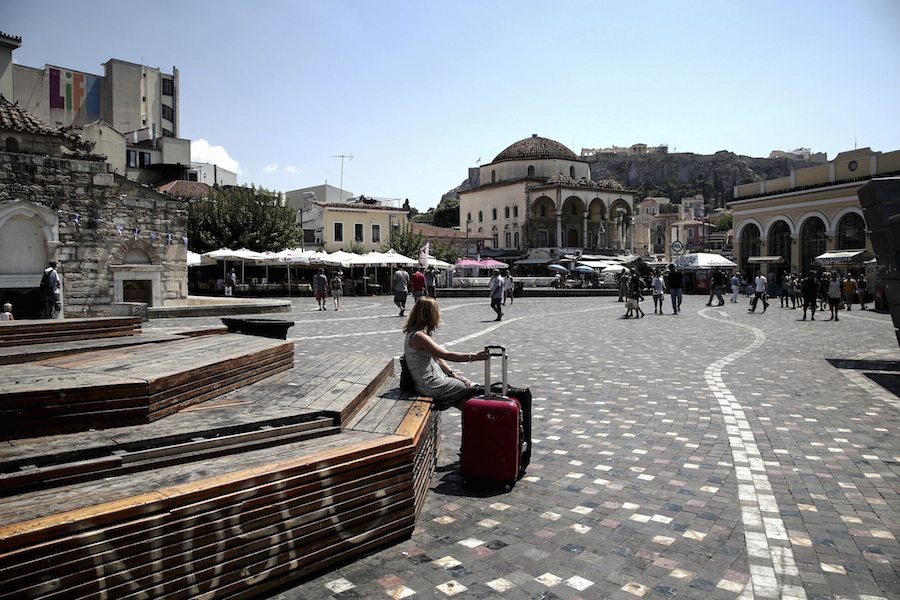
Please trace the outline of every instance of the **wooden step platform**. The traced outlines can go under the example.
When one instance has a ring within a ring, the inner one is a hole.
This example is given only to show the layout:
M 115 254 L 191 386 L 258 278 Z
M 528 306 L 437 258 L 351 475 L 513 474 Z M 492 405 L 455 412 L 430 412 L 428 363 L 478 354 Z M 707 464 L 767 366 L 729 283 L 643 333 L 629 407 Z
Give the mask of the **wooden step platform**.
M 100 338 L 88 340 L 74 340 L 46 343 L 4 346 L 0 347 L 0 365 L 17 364 L 28 362 L 33 362 L 49 358 L 106 349 L 179 340 L 185 338 L 181 335 L 157 332 L 143 332 L 133 335 Z
M 151 422 L 189 406 L 218 396 L 290 368 L 293 363 L 293 342 L 250 336 L 228 334 L 198 337 L 167 342 L 80 353 L 15 365 L 0 366 L 0 439 L 24 438 L 55 432 L 80 431 Z
M 278 386 L 266 380 L 195 406 L 157 422 L 130 428 L 12 441 L 0 454 L 0 470 L 11 472 L 11 467 L 60 468 L 73 465 L 85 450 L 110 456 L 134 456 L 134 462 L 173 458 L 169 464 L 136 473 L 115 473 L 101 480 L 57 481 L 6 497 L 0 506 L 0 598 L 125 598 L 252 597 L 289 580 L 307 576 L 410 535 L 434 468 L 439 421 L 429 402 L 405 397 L 397 391 L 393 360 L 362 355 L 298 357 L 296 368 L 275 377 L 283 377 L 305 366 L 314 383 L 284 378 Z M 240 447 L 242 435 L 251 443 L 266 439 L 265 428 L 233 424 L 248 415 L 292 413 L 316 414 L 342 426 L 342 432 L 316 438 L 294 440 L 275 432 L 268 439 L 284 438 L 284 443 L 255 447 Z M 161 445 L 150 435 L 169 422 L 178 436 L 203 423 L 245 428 L 225 436 L 206 432 L 200 440 L 170 439 Z M 180 461 L 174 458 L 230 445 L 235 452 Z M 256 386 L 258 394 L 242 396 Z M 367 382 L 358 372 L 369 372 Z
M 38 319 L 28 320 L 0 321 L 0 346 L 14 345 L 37 344 L 135 335 L 141 331 L 141 317 L 103 317 L 99 318 Z

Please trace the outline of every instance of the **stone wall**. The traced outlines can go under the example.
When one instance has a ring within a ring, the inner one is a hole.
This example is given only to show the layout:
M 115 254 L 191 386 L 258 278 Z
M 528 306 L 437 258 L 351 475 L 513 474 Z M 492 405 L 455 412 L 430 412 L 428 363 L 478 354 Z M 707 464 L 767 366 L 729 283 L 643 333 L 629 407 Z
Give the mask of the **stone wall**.
M 132 268 L 121 263 L 129 251 L 142 250 L 151 261 L 134 269 L 158 273 L 158 288 L 154 294 L 164 306 L 167 301 L 183 301 L 187 295 L 186 247 L 181 238 L 187 235 L 187 204 L 107 172 L 107 165 L 102 161 L 6 152 L 0 152 L 0 204 L 16 200 L 45 206 L 57 212 L 59 223 L 59 241 L 48 240 L 48 255 L 57 261 L 63 284 L 64 313 L 68 316 L 98 316 L 111 314 L 110 304 L 116 299 L 115 272 L 128 273 Z M 167 233 L 173 233 L 173 244 L 168 244 Z M 156 240 L 151 239 L 150 232 L 157 232 Z M 3 252 L 15 252 L 15 249 L 4 248 Z M 120 233 L 116 224 L 124 225 Z M 132 231 L 140 229 L 136 237 Z

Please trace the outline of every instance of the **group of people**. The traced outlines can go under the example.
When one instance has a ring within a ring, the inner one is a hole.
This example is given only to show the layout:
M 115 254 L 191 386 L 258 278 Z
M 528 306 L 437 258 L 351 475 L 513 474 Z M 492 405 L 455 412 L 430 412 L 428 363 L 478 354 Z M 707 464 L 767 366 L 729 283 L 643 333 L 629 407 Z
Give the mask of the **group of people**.
M 682 272 L 671 263 L 665 271 L 657 269 L 653 274 L 649 282 L 649 287 L 654 301 L 654 314 L 663 314 L 664 294 L 669 292 L 673 314 L 680 314 L 683 296 L 684 276 Z M 619 279 L 619 301 L 626 303 L 626 312 L 623 318 L 643 318 L 645 314 L 640 305 L 643 300 L 643 290 L 647 287 L 643 279 L 637 274 L 632 274 L 623 271 Z
M 852 303 L 858 302 L 861 310 L 866 310 L 868 281 L 864 274 L 860 273 L 858 277 L 854 277 L 852 273 L 847 273 L 842 276 L 836 272 L 825 272 L 819 284 L 818 294 L 822 311 L 829 302 L 829 287 L 834 287 L 831 282 L 837 280 L 840 288 L 837 296 L 848 311 L 852 309 Z M 802 279 L 796 274 L 787 274 L 783 280 L 781 292 L 781 306 L 785 308 L 797 309 Z
M 327 310 L 326 304 L 329 292 L 332 296 L 335 311 L 339 310 L 344 288 L 343 271 L 339 270 L 329 279 L 326 275 L 324 268 L 319 268 L 317 273 L 313 278 L 312 284 L 314 296 L 318 305 L 318 310 L 323 311 Z
M 399 316 L 404 317 L 408 295 L 411 291 L 416 304 L 423 297 L 436 298 L 436 270 L 432 267 L 425 269 L 416 266 L 411 275 L 405 268 L 398 268 L 394 273 L 392 279 L 392 287 L 394 295 L 394 303 L 400 309 Z
M 836 271 L 823 273 L 821 279 L 816 271 L 811 271 L 804 279 L 796 274 L 789 274 L 784 277 L 781 293 L 781 306 L 785 308 L 803 308 L 802 320 L 806 320 L 807 312 L 813 321 L 816 310 L 830 309 L 830 320 L 839 321 L 839 309 L 850 310 L 854 301 L 858 302 L 862 310 L 866 310 L 867 281 L 863 273 L 856 277 L 849 273 L 842 276 Z M 684 283 L 684 274 L 672 264 L 665 271 L 655 270 L 648 284 L 637 274 L 623 273 L 619 281 L 619 300 L 626 302 L 626 312 L 623 318 L 642 318 L 645 314 L 640 306 L 645 288 L 649 287 L 654 303 L 654 314 L 663 314 L 664 293 L 669 292 L 671 300 L 672 314 L 680 314 Z M 710 295 L 706 306 L 723 306 L 725 287 L 731 288 L 730 303 L 737 303 L 742 289 L 746 289 L 751 298 L 748 312 L 754 313 L 761 306 L 764 314 L 769 306 L 769 279 L 760 272 L 749 284 L 745 277 L 736 272 L 730 276 L 722 269 L 713 269 L 710 278 Z

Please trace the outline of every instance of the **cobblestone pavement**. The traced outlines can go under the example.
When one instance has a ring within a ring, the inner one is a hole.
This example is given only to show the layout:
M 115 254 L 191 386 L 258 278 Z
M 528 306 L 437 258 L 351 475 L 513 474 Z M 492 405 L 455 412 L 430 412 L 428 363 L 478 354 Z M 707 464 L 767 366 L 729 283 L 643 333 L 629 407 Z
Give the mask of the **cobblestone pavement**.
M 873 381 L 895 385 L 900 375 L 900 354 L 888 315 L 854 310 L 842 313 L 840 322 L 799 321 L 800 311 L 771 306 L 765 314 L 746 312 L 747 301 L 706 308 L 705 297 L 687 296 L 680 315 L 665 314 L 625 320 L 623 306 L 613 298 L 519 298 L 506 311 L 503 322 L 495 323 L 486 298 L 443 299 L 444 323 L 435 338 L 454 349 L 475 350 L 490 342 L 509 347 L 511 384 L 531 387 L 535 397 L 535 454 L 527 475 L 510 493 L 473 493 L 462 487 L 456 464 L 461 422 L 457 411 L 444 412 L 441 452 L 430 492 L 413 538 L 276 594 L 284 599 L 444 597 L 473 598 L 850 598 L 857 599 L 900 598 L 900 499 L 900 399 Z M 318 312 L 312 299 L 294 300 L 297 353 L 338 350 L 399 354 L 402 321 L 388 298 L 349 298 L 340 312 Z M 153 320 L 150 329 L 212 322 L 216 319 Z M 479 380 L 479 364 L 461 365 L 471 378 Z

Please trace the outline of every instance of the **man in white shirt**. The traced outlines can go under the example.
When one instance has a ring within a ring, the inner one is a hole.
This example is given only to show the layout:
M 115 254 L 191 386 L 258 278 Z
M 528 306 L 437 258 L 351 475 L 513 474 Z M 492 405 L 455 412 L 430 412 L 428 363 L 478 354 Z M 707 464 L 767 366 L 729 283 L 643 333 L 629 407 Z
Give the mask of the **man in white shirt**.
M 760 300 L 763 302 L 763 313 L 765 313 L 768 307 L 768 303 L 766 299 L 767 285 L 767 278 L 761 273 L 754 279 L 755 287 L 755 296 L 752 302 L 751 307 L 747 310 L 750 312 L 754 312 Z
M 497 314 L 495 321 L 501 321 L 502 315 L 501 303 L 502 303 L 504 292 L 504 280 L 499 270 L 495 269 L 490 284 L 490 289 L 491 307 Z

